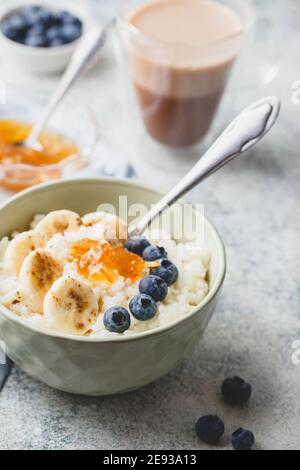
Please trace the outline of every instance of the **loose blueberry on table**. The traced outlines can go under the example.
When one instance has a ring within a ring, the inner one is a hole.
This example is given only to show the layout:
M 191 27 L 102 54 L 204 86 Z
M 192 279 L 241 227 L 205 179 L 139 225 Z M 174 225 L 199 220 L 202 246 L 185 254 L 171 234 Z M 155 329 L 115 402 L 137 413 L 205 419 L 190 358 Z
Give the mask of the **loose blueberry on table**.
M 19 9 L 19 11 L 8 16 L 1 23 L 0 28 L 3 34 L 8 38 L 18 43 L 32 47 L 55 47 L 65 45 L 79 39 L 82 34 L 83 26 L 79 18 L 66 11 L 56 11 L 40 6 L 30 6 Z
M 111 332 L 116 333 L 123 333 L 129 329 L 131 323 L 130 314 L 125 308 L 116 306 L 118 307 L 113 307 L 109 309 L 105 312 L 103 321 L 106 329 Z
M 239 377 L 234 377 L 232 378 L 228 378 L 223 382 L 222 387 L 222 394 L 225 402 L 232 406 L 237 406 L 242 405 L 247 403 L 251 397 L 252 393 L 252 389 L 251 385 L 245 382 L 246 381 Z
M 246 430 L 242 428 L 240 428 L 232 434 L 232 444 L 234 449 L 240 451 L 252 450 L 253 446 L 254 446 L 255 440 L 254 434 L 250 431 Z
M 210 415 L 208 416 L 204 416 L 199 419 L 196 424 L 196 432 L 200 440 L 208 445 L 212 445 L 217 444 L 223 435 L 225 431 L 225 427 L 223 421 L 217 416 Z

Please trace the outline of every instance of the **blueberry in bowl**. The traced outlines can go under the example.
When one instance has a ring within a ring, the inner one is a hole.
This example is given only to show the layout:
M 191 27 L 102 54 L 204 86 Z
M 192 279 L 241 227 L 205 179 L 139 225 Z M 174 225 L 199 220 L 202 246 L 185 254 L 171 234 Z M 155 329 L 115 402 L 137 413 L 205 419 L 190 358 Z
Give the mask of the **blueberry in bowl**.
M 142 256 L 145 249 L 150 246 L 150 242 L 145 238 L 130 238 L 125 244 L 125 246 L 127 250 L 140 256 Z
M 165 281 L 168 286 L 170 286 L 177 282 L 179 276 L 179 272 L 178 269 L 175 264 L 170 261 L 166 259 L 164 259 L 163 261 L 162 259 L 160 266 L 156 268 L 152 268 L 150 272 L 153 275 L 157 276 L 161 278 Z
M 129 329 L 130 325 L 130 314 L 125 308 L 116 306 L 118 307 L 111 307 L 105 312 L 103 321 L 106 329 L 111 332 L 120 334 Z
M 158 246 L 154 246 L 150 245 L 151 246 L 147 246 L 143 252 L 143 256 L 144 260 L 150 262 L 158 260 L 167 258 L 167 254 L 166 250 L 162 247 Z
M 139 284 L 139 290 L 141 294 L 145 294 L 151 297 L 154 301 L 158 302 L 163 301 L 167 297 L 168 293 L 168 287 L 164 280 L 157 276 L 153 275 L 148 275 L 141 280 Z
M 13 40 L 17 42 L 21 42 L 23 37 L 24 37 L 25 31 L 25 24 L 23 19 L 21 15 L 17 14 L 14 14 L 14 15 L 5 20 L 1 23 L 1 30 L 4 35 L 9 39 Z
M 58 11 L 42 6 L 35 5 L 33 6 L 25 7 L 18 10 L 7 15 L 1 22 L 0 28 L 5 37 L 11 40 L 29 47 L 55 47 L 65 45 L 75 41 L 81 37 L 83 30 L 83 25 L 81 20 L 76 16 L 64 10 Z
M 130 311 L 134 317 L 138 320 L 142 321 L 146 321 L 152 319 L 156 314 L 158 309 L 156 304 L 154 300 L 151 296 L 145 294 L 141 294 L 135 296 L 130 302 L 129 307 Z

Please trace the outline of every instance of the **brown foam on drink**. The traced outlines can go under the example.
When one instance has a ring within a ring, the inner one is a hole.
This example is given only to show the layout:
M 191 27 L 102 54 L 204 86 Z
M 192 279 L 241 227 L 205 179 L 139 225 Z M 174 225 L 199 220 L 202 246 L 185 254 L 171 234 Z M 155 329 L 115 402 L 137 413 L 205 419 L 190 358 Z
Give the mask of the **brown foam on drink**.
M 243 28 L 241 20 L 233 10 L 219 3 L 209 0 L 160 0 L 144 5 L 133 13 L 128 20 L 133 32 L 129 44 L 129 57 L 140 106 L 147 129 L 154 138 L 170 145 L 188 145 L 197 141 L 207 132 L 225 87 L 230 70 L 240 48 L 240 38 Z

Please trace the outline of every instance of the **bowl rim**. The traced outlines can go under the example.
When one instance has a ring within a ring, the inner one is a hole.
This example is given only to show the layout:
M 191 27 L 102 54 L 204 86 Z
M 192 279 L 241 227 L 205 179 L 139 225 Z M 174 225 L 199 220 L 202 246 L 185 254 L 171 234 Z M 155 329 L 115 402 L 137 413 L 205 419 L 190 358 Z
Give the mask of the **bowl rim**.
M 0 303 L 0 314 L 2 314 L 8 319 L 22 326 L 36 334 L 40 334 L 52 338 L 83 343 L 119 343 L 135 341 L 165 333 L 182 323 L 190 320 L 204 309 L 204 307 L 211 303 L 221 290 L 226 274 L 226 254 L 224 244 L 214 224 L 205 216 L 203 216 L 204 223 L 208 225 L 216 242 L 220 264 L 219 270 L 215 281 L 205 298 L 194 308 L 186 315 L 166 325 L 142 332 L 136 333 L 132 335 L 105 337 L 91 336 L 93 337 L 80 336 L 54 331 L 32 324 L 17 315 Z M 86 177 L 84 178 L 74 178 L 65 180 L 43 183 L 24 190 L 14 196 L 0 205 L 0 218 L 2 209 L 10 209 L 22 199 L 29 194 L 51 189 L 55 189 L 62 186 L 68 186 L 92 184 L 110 183 L 115 186 L 122 185 L 155 194 L 163 197 L 163 193 L 152 187 L 137 181 L 124 178 L 98 177 Z M 192 211 L 197 212 L 193 206 Z
M 8 46 L 21 53 L 37 57 L 46 56 L 44 55 L 55 57 L 73 52 L 73 51 L 84 35 L 84 31 L 90 28 L 92 23 L 92 18 L 78 5 L 73 5 L 69 2 L 63 1 L 61 5 L 54 6 L 50 1 L 40 0 L 36 0 L 33 5 L 42 6 L 51 10 L 67 10 L 76 15 L 81 20 L 83 27 L 83 32 L 79 38 L 67 44 L 59 46 L 49 47 L 34 47 L 19 43 L 7 37 L 0 28 L 0 40 L 7 44 Z M 7 4 L 0 8 L 0 25 L 6 17 L 7 17 L 11 14 L 16 13 L 20 10 L 28 5 L 28 1 L 24 0 L 15 0 L 11 5 Z

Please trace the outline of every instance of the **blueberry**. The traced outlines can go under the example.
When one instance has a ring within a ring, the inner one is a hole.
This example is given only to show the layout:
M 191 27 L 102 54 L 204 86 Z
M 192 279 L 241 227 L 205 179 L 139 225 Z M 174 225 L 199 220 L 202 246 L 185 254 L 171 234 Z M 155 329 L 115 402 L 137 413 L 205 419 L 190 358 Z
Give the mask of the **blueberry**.
M 30 47 L 46 47 L 48 46 L 48 42 L 44 35 L 28 35 L 24 40 L 24 44 Z
M 162 301 L 167 297 L 168 291 L 168 287 L 166 283 L 160 277 L 152 275 L 149 275 L 144 278 L 140 281 L 139 286 L 140 293 L 148 295 L 154 299 L 156 301 Z
M 234 377 L 232 378 L 228 378 L 223 382 L 222 387 L 222 394 L 225 402 L 233 406 L 242 405 L 248 402 L 250 398 L 252 393 L 252 389 L 251 385 L 245 382 L 242 378 L 238 377 Z
M 66 11 L 63 11 L 59 13 L 59 17 L 63 25 L 64 24 L 71 24 L 81 28 L 82 24 L 79 18 L 78 18 L 72 14 Z
M 214 416 L 210 415 L 211 416 L 206 416 L 202 417 L 197 421 L 196 426 L 196 432 L 201 441 L 205 443 L 210 445 L 217 444 L 223 435 L 225 431 L 224 423 L 218 416 Z
M 31 7 L 26 7 L 21 10 L 21 15 L 26 26 L 26 31 L 28 36 L 30 28 L 37 28 L 42 29 L 42 33 L 44 34 L 46 29 L 52 25 L 53 21 L 53 13 L 49 10 L 42 7 L 36 6 L 29 6 Z
M 26 7 L 21 10 L 20 13 L 26 22 L 28 26 L 34 26 L 37 22 L 41 8 L 37 7 Z
M 32 36 L 43 35 L 45 34 L 45 30 L 43 26 L 41 25 L 37 25 L 30 27 L 27 31 L 27 36 Z
M 255 440 L 254 434 L 250 431 L 246 430 L 242 428 L 240 428 L 232 434 L 232 444 L 234 449 L 239 451 L 248 450 L 252 450 L 253 446 L 254 446 Z
M 24 32 L 27 26 L 27 24 L 24 18 L 19 14 L 15 14 L 8 18 L 8 20 L 11 26 L 12 27 L 19 32 Z
M 22 16 L 26 18 L 31 18 L 40 13 L 43 9 L 41 6 L 33 5 L 32 6 L 28 6 L 23 8 L 21 11 Z
M 52 23 L 53 16 L 51 11 L 44 9 L 40 9 L 40 10 L 36 12 L 36 14 L 32 16 L 32 21 L 36 24 L 44 25 L 46 27 L 51 25 Z
M 104 325 L 107 330 L 111 332 L 118 333 L 122 333 L 129 329 L 131 323 L 130 314 L 125 308 L 121 307 L 112 307 L 107 310 L 104 315 Z
M 61 29 L 61 35 L 62 37 L 65 41 L 65 43 L 69 43 L 74 41 L 78 39 L 81 36 L 82 32 L 82 28 L 75 25 L 69 24 L 66 25 L 64 25 Z
M 63 25 L 60 20 L 58 13 L 54 12 L 51 13 L 51 18 L 49 20 L 48 24 L 48 28 L 55 26 L 63 26 Z
M 19 41 L 22 37 L 26 29 L 26 25 L 21 15 L 13 15 L 6 20 L 2 22 L 1 26 L 1 30 L 6 37 L 15 41 Z
M 146 321 L 152 319 L 156 315 L 157 311 L 157 306 L 153 298 L 145 294 L 141 294 L 134 297 L 130 302 L 129 307 L 130 311 L 134 317 L 138 320 L 142 321 Z
M 57 26 L 63 26 L 63 24 L 60 17 L 60 12 L 52 12 L 51 15 L 51 19 L 49 20 L 48 27 Z
M 157 268 L 151 268 L 150 273 L 157 276 L 161 278 L 165 281 L 168 286 L 170 286 L 175 283 L 178 279 L 179 275 L 178 269 L 175 265 L 175 264 L 165 259 L 161 261 L 161 265 Z
M 143 252 L 143 257 L 145 261 L 155 261 L 160 259 L 167 258 L 167 254 L 166 250 L 162 247 L 156 246 L 148 246 Z
M 45 34 L 48 40 L 51 41 L 55 39 L 62 39 L 61 28 L 62 27 L 56 26 L 50 26 L 52 27 L 48 28 Z
M 142 256 L 143 253 L 146 248 L 151 245 L 150 244 L 149 241 L 144 238 L 131 238 L 133 239 L 129 239 L 125 244 L 125 247 L 127 250 L 140 256 Z
M 1 28 L 2 33 L 8 38 L 12 40 L 18 40 L 19 36 L 19 31 L 11 25 L 9 21 L 6 21 L 2 23 Z

